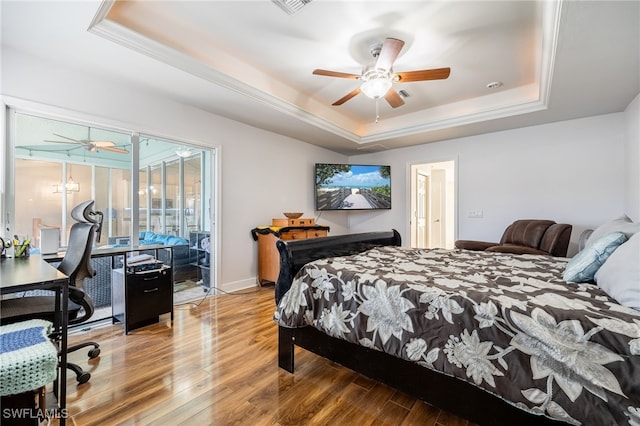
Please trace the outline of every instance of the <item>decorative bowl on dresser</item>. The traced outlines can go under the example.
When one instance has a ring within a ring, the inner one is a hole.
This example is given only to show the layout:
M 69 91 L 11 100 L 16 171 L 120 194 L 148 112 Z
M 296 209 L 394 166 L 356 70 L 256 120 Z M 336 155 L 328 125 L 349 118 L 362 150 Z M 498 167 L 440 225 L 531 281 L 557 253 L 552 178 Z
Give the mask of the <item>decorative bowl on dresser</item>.
M 296 219 L 300 218 L 303 214 L 304 213 L 300 213 L 296 212 L 297 213 L 283 213 L 285 217 L 286 217 L 289 219 Z

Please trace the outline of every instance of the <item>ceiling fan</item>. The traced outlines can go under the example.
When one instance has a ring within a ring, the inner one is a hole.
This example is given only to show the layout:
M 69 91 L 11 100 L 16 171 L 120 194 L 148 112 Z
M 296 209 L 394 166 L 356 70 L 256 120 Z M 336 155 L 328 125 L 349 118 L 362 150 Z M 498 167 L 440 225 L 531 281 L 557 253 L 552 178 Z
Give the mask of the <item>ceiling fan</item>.
M 373 99 L 384 97 L 391 107 L 396 108 L 406 103 L 392 86 L 393 83 L 400 83 L 444 79 L 448 78 L 450 73 L 450 67 L 433 69 L 402 72 L 393 73 L 393 65 L 404 45 L 404 41 L 393 38 L 386 38 L 382 44 L 375 45 L 371 49 L 375 62 L 364 67 L 361 75 L 318 69 L 314 70 L 312 74 L 351 79 L 362 80 L 361 86 L 352 91 L 332 104 L 334 106 L 339 106 L 362 92 L 367 96 Z
M 111 151 L 112 152 L 124 154 L 128 154 L 130 152 L 123 148 L 116 147 L 114 142 L 110 141 L 93 141 L 89 139 L 85 140 L 79 140 L 68 137 L 56 133 L 52 133 L 56 136 L 63 139 L 65 139 L 68 141 L 62 141 L 46 140 L 43 142 L 54 143 L 70 144 L 69 143 L 80 145 L 90 152 L 96 152 L 99 150 Z

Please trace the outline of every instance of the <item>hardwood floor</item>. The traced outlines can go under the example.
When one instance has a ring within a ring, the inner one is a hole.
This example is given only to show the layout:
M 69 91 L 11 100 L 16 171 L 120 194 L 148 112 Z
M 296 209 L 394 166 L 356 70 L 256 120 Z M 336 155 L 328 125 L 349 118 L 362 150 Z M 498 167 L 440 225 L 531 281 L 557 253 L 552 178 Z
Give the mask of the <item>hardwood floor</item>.
M 432 425 L 447 426 L 468 425 L 467 421 L 442 411 L 301 349 L 296 349 L 296 374 L 291 374 L 277 367 L 277 327 L 271 318 L 275 308 L 272 287 L 264 287 L 254 291 L 208 298 L 197 307 L 176 307 L 173 326 L 166 315 L 162 317 L 160 323 L 135 330 L 125 337 L 122 326 L 106 326 L 71 335 L 70 343 L 87 340 L 97 340 L 101 345 L 101 356 L 88 362 L 85 350 L 70 354 L 70 360 L 89 367 L 92 377 L 89 383 L 77 386 L 73 373 L 68 381 L 68 410 L 71 417 L 66 423 L 73 425 L 297 425 L 313 424 L 402 425 Z

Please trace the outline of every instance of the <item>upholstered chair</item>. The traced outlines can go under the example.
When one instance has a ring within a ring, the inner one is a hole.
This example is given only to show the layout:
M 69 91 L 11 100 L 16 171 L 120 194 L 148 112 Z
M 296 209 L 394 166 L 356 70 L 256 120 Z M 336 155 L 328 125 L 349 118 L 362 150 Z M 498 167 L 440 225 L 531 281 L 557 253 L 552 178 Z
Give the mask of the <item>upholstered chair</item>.
M 69 288 L 68 325 L 78 324 L 84 322 L 90 318 L 94 311 L 93 302 L 89 296 L 82 288 L 84 278 L 92 278 L 96 273 L 90 262 L 90 258 L 95 236 L 99 240 L 102 222 L 102 212 L 93 211 L 94 200 L 88 200 L 77 205 L 71 212 L 72 218 L 77 221 L 71 228 L 66 253 L 57 269 L 69 277 L 70 283 Z M 13 298 L 0 301 L 0 324 L 9 324 L 32 319 L 40 319 L 54 323 L 57 312 L 55 295 L 33 295 L 28 292 L 23 297 Z M 67 352 L 72 352 L 87 347 L 91 347 L 88 353 L 88 358 L 95 358 L 100 354 L 99 343 L 88 341 L 67 348 Z M 92 375 L 76 364 L 67 362 L 67 367 L 74 372 L 79 383 L 86 383 Z

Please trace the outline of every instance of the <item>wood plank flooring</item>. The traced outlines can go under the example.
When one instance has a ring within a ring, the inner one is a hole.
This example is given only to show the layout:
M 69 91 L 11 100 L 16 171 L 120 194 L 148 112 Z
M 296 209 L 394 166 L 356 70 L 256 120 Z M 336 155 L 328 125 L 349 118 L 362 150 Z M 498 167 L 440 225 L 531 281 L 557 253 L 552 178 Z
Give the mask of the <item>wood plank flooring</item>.
M 70 354 L 70 360 L 89 367 L 92 377 L 89 383 L 78 386 L 72 373 L 68 381 L 68 410 L 71 416 L 66 423 L 72 425 L 244 425 L 427 425 L 449 426 L 468 425 L 467 421 L 442 411 L 301 349 L 296 349 L 296 372 L 291 374 L 277 367 L 277 327 L 272 319 L 275 306 L 272 287 L 264 287 L 253 291 L 207 298 L 198 307 L 176 306 L 174 324 L 164 315 L 159 323 L 136 330 L 125 336 L 120 325 L 99 327 L 70 336 L 70 343 L 93 339 L 101 344 L 101 356 L 88 362 L 85 350 Z

